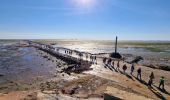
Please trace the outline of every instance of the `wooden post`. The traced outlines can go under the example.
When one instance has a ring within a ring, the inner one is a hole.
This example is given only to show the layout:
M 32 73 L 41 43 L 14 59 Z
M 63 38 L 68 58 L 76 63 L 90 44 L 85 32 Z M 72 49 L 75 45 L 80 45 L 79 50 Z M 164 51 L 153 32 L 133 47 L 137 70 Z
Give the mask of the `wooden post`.
M 116 35 L 115 47 L 115 53 L 117 53 L 117 41 L 118 37 Z

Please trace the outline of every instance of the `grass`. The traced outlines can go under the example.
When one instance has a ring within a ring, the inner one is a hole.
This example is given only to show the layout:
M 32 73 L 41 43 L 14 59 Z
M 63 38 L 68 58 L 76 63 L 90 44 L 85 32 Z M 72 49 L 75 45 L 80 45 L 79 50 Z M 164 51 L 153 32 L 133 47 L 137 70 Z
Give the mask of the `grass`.
M 116 43 L 113 41 L 108 41 L 104 40 L 106 41 L 97 40 L 99 41 L 95 40 L 97 41 L 84 40 L 80 41 L 82 40 L 59 40 L 55 39 L 57 40 L 53 40 L 47 39 L 49 40 L 35 40 L 36 42 L 43 43 L 57 43 L 61 44 L 59 43 L 66 44 L 74 43 L 76 44 L 93 43 L 97 45 L 113 45 Z M 163 45 L 168 46 L 170 46 L 170 41 L 118 41 L 118 45 L 122 46 L 125 45 L 140 46 L 145 46 L 143 47 L 148 46 L 158 46 L 156 45 L 165 46 Z
M 149 47 L 145 47 L 145 49 L 150 51 L 153 52 L 163 52 L 165 51 L 159 48 Z

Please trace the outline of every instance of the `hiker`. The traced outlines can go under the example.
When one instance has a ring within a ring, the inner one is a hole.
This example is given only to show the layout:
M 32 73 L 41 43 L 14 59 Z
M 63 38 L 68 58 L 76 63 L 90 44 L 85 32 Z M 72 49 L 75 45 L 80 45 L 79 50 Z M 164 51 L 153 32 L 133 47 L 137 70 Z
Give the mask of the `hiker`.
M 141 81 L 141 69 L 142 68 L 138 68 L 137 73 L 137 79 L 139 79 L 139 77 Z
M 80 53 L 80 59 L 83 59 L 83 53 Z
M 88 62 L 88 54 L 86 54 L 86 59 Z
M 66 54 L 68 54 L 68 50 L 66 48 Z
M 90 58 L 92 63 L 93 65 L 94 63 L 94 56 L 92 54 Z
M 67 50 L 67 54 L 69 55 L 70 51 L 71 50 Z
M 110 59 L 112 58 L 108 59 L 107 64 L 109 67 L 111 64 L 112 59 Z
M 81 61 L 81 53 L 79 53 L 79 58 Z
M 106 62 L 107 58 L 105 58 L 107 57 L 103 58 L 103 63 L 106 64 Z
M 94 56 L 94 63 L 98 64 L 97 63 L 97 58 L 98 57 Z
M 71 56 L 73 51 L 71 49 L 70 54 Z
M 92 55 L 90 55 L 90 59 L 91 63 L 93 60 L 92 59 Z
M 151 74 L 149 77 L 150 78 L 148 82 L 148 86 L 151 86 L 153 84 L 153 80 L 155 77 L 154 78 L 154 73 L 152 71 Z
M 127 68 L 126 64 L 122 66 L 124 67 L 122 68 L 124 72 L 125 75 L 125 73 Z
M 112 61 L 112 66 L 114 69 L 114 61 Z
M 134 64 L 132 64 L 131 69 L 131 73 L 130 73 L 132 76 L 134 71 L 135 67 L 134 69 Z
M 119 70 L 120 65 L 120 61 L 118 61 L 117 64 L 117 68 L 115 69 Z
M 93 55 L 91 55 L 91 61 L 93 65 Z
M 165 78 L 162 76 L 160 79 L 159 89 L 162 85 L 162 87 L 163 91 L 164 90 L 164 86 Z

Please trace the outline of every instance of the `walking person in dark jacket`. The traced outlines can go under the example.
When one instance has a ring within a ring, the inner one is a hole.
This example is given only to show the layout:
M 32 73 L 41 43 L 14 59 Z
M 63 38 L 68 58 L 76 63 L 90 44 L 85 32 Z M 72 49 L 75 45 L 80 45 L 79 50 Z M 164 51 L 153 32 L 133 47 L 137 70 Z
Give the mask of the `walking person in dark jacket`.
M 98 57 L 94 56 L 94 63 L 97 64 L 97 58 Z
M 112 68 L 114 68 L 114 59 L 112 62 Z
M 107 62 L 107 65 L 110 66 L 111 64 L 112 59 L 110 57 Z
M 105 66 L 106 62 L 107 58 L 105 58 L 107 57 L 103 58 L 103 63 Z
M 133 75 L 134 69 L 135 69 L 134 64 L 132 64 L 131 69 L 131 73 L 129 74 Z
M 138 79 L 142 80 L 141 75 L 141 70 L 142 72 L 141 68 L 138 68 L 137 73 L 137 79 Z
M 122 68 L 124 72 L 125 75 L 125 73 L 127 68 L 126 64 L 122 66 L 124 67 Z
M 88 61 L 88 54 L 86 54 L 86 61 Z
M 152 71 L 151 74 L 149 77 L 148 86 L 152 87 L 150 86 L 153 84 L 153 80 L 155 77 L 154 78 L 154 73 Z
M 92 55 L 90 55 L 90 62 L 92 62 Z

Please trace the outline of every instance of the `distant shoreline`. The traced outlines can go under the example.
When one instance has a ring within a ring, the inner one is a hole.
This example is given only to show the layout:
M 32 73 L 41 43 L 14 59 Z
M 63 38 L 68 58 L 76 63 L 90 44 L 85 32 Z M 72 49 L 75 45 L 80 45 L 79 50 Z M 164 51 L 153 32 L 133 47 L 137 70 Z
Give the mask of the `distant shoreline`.
M 108 40 L 94 39 L 15 39 L 11 38 L 3 39 L 4 38 L 0 39 L 1 40 L 18 40 L 18 41 L 22 40 L 20 41 L 25 40 L 56 40 L 69 41 L 104 41 L 102 42 L 107 41 L 113 42 L 116 40 L 112 39 L 114 40 Z M 119 42 L 152 42 L 150 43 L 155 42 L 170 42 L 170 40 L 119 40 Z

